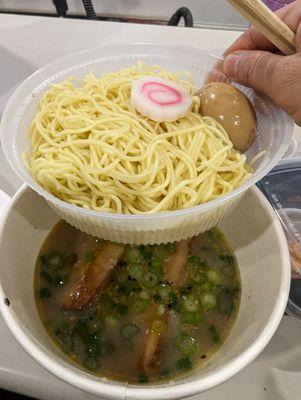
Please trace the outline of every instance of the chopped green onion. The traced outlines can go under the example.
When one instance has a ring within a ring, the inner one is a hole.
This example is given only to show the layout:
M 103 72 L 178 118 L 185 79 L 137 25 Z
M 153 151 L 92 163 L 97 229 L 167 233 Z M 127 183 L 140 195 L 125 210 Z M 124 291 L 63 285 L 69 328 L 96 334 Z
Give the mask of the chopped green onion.
M 203 319 L 203 314 L 199 311 L 197 312 L 193 312 L 195 313 L 188 312 L 183 315 L 182 316 L 181 318 L 183 323 L 188 323 L 197 326 Z
M 153 253 L 154 260 L 155 259 L 163 262 L 164 260 L 164 259 L 169 252 L 167 246 L 162 244 L 163 245 L 159 245 L 155 246 Z
M 208 279 L 212 284 L 219 285 L 221 283 L 222 279 L 222 275 L 220 271 L 216 268 L 210 268 L 206 273 Z
M 115 293 L 113 291 L 112 296 L 113 300 L 116 301 L 117 304 L 126 305 L 127 305 L 129 298 L 127 294 L 122 291 L 121 292 Z
M 151 288 L 155 286 L 156 286 L 157 282 L 157 277 L 154 273 L 150 272 L 149 272 L 144 275 L 143 280 L 144 286 L 148 287 L 146 288 Z
M 68 351 L 72 351 L 74 347 L 74 341 L 72 337 L 71 337 L 69 333 L 64 332 L 59 339 L 60 339 L 61 343 L 63 348 Z
M 211 240 L 211 244 L 213 248 L 216 252 L 220 251 L 220 249 L 217 243 L 215 242 L 219 242 L 221 237 L 220 233 L 215 229 L 214 228 L 208 232 L 208 234 Z
M 216 343 L 220 341 L 220 337 L 219 332 L 218 332 L 216 327 L 214 326 L 216 325 L 212 325 L 208 328 L 210 333 L 212 337 L 213 342 Z
M 151 326 L 151 332 L 157 334 L 162 334 L 167 328 L 166 322 L 165 321 L 161 319 L 156 319 L 158 320 L 154 320 Z
M 174 241 L 173 243 L 169 243 L 166 245 L 167 247 L 168 252 L 172 253 L 176 251 L 177 247 L 176 243 Z
M 113 306 L 116 311 L 119 315 L 124 315 L 126 314 L 128 310 L 127 306 L 126 306 L 122 304 L 114 303 Z
M 126 247 L 124 254 L 124 256 L 128 264 L 132 264 L 141 262 L 141 255 L 139 249 L 136 247 L 130 245 Z
M 201 271 L 197 271 L 193 270 L 190 274 L 191 278 L 193 281 L 194 282 L 199 284 L 204 282 L 205 280 L 205 276 L 203 272 Z
M 120 332 L 120 334 L 123 339 L 129 341 L 136 335 L 140 332 L 140 329 L 136 324 L 132 323 L 126 323 L 121 327 Z
M 223 290 L 218 299 L 218 311 L 223 315 L 230 316 L 234 309 L 234 297 L 233 293 L 229 290 L 225 289 L 226 290 Z
M 40 297 L 43 298 L 50 298 L 52 294 L 50 289 L 46 287 L 44 287 L 40 289 Z
M 201 265 L 203 264 L 203 260 L 198 256 L 192 255 L 189 258 L 189 262 L 197 266 Z
M 165 283 L 162 283 L 159 287 L 159 294 L 161 298 L 164 302 L 169 302 L 171 300 L 173 293 L 173 291 L 170 285 Z
M 185 296 L 191 293 L 192 287 L 190 284 L 189 286 L 186 286 L 185 288 L 185 286 L 181 288 L 180 292 L 181 296 Z
M 111 296 L 108 292 L 104 291 L 101 295 L 101 300 L 104 306 L 111 308 L 112 308 L 113 304 Z
M 98 357 L 101 353 L 101 348 L 100 343 L 96 342 L 88 344 L 85 349 L 85 354 L 89 357 Z
M 201 258 L 197 256 L 190 256 L 187 265 L 186 263 L 186 268 L 191 271 L 199 271 L 207 265 L 205 261 Z
M 140 254 L 143 260 L 145 261 L 149 261 L 152 257 L 152 249 L 148 247 L 150 246 L 141 245 L 137 248 L 139 248 Z
M 115 328 L 118 324 L 118 319 L 111 315 L 109 315 L 105 317 L 105 323 L 108 328 Z
M 205 292 L 210 292 L 212 290 L 212 286 L 210 282 L 207 281 L 205 282 L 200 285 L 200 289 L 202 293 Z
M 226 277 L 230 278 L 234 278 L 234 277 L 236 273 L 234 266 L 230 265 L 223 267 L 223 272 Z
M 142 278 L 143 274 L 143 266 L 140 264 L 133 264 L 129 266 L 129 273 L 130 277 L 139 281 Z
M 155 270 L 157 270 L 157 269 L 162 267 L 163 266 L 163 262 L 161 260 L 157 260 L 155 259 L 151 261 L 150 267 Z
M 52 252 L 48 257 L 47 261 L 47 265 L 51 268 L 54 269 L 58 269 L 62 267 L 64 262 L 63 258 L 62 257 L 59 253 L 60 252 Z
M 221 238 L 221 234 L 220 233 L 216 228 L 213 228 L 209 230 L 208 233 L 211 239 L 219 240 Z
M 128 295 L 133 292 L 139 292 L 140 290 L 138 282 L 135 280 L 129 280 L 129 279 L 125 282 L 124 282 L 117 287 L 117 292 L 126 295 Z
M 138 381 L 139 379 L 139 383 L 148 383 L 149 379 L 148 379 L 147 375 L 146 375 L 142 373 L 139 375 Z
M 229 265 L 229 264 L 232 265 L 234 264 L 234 257 L 227 253 L 223 253 L 219 255 L 219 259 Z
M 99 331 L 103 330 L 103 322 L 100 318 L 96 313 L 89 315 L 87 321 L 88 329 L 94 332 L 96 331 L 100 332 Z
M 97 357 L 102 354 L 101 353 L 102 349 L 101 348 L 101 344 L 100 337 L 98 334 L 92 333 L 93 334 L 89 333 L 81 337 L 82 340 L 85 345 L 85 352 L 87 356 L 96 357 Z
M 151 261 L 150 266 L 150 271 L 156 275 L 159 280 L 161 280 L 164 278 L 164 274 L 163 261 L 160 261 L 155 259 Z
M 199 308 L 199 302 L 197 298 L 192 293 L 187 296 L 185 296 L 183 303 L 184 308 L 189 312 L 196 312 Z
M 78 319 L 74 326 L 72 330 L 72 334 L 75 335 L 79 336 L 82 340 L 83 342 L 87 342 L 87 341 L 89 337 L 89 328 L 87 324 L 87 322 L 82 319 Z
M 180 326 L 180 331 L 184 334 L 190 336 L 194 336 L 197 332 L 197 328 L 193 324 L 185 323 L 181 323 Z
M 128 292 L 127 287 L 127 282 L 124 284 L 120 285 L 116 285 L 115 288 L 116 292 L 121 293 L 126 293 Z
M 133 311 L 137 313 L 141 313 L 145 311 L 146 311 L 149 306 L 149 302 L 148 300 L 138 299 L 133 303 L 132 309 L 133 307 Z
M 173 291 L 170 296 L 168 304 L 167 303 L 168 307 L 170 307 L 176 309 L 178 304 L 178 301 L 177 296 Z
M 194 337 L 186 335 L 180 335 L 176 340 L 176 345 L 179 350 L 184 354 L 188 356 L 194 355 L 194 354 L 198 353 L 199 349 L 199 345 L 197 341 Z
M 215 295 L 211 293 L 202 293 L 200 297 L 201 301 L 202 304 L 205 310 L 212 309 L 216 307 L 217 301 Z
M 167 379 L 171 373 L 171 370 L 167 368 L 166 368 L 160 372 L 160 378 L 158 379 Z
M 63 258 L 58 251 L 53 251 L 48 255 L 44 255 L 40 257 L 40 259 L 42 263 L 42 265 L 46 265 L 49 268 L 54 270 L 58 270 L 59 269 L 63 266 L 64 262 Z
M 210 249 L 210 247 L 208 246 L 202 246 L 201 249 L 203 251 L 209 251 Z
M 95 259 L 95 255 L 91 252 L 86 252 L 84 258 L 85 261 L 88 262 L 93 262 Z
M 128 273 L 124 270 L 125 271 L 120 271 L 122 272 L 118 273 L 117 277 L 117 281 L 121 283 L 123 283 L 127 281 L 128 279 Z
M 142 290 L 139 294 L 139 298 L 143 299 L 144 300 L 148 300 L 150 299 L 150 295 L 149 294 L 146 290 Z
M 193 366 L 191 359 L 188 357 L 187 357 L 179 359 L 176 363 L 176 366 L 177 370 L 182 371 L 184 371 L 192 368 Z
M 159 294 L 155 293 L 153 296 L 154 301 L 158 304 L 161 304 L 162 302 L 161 296 Z
M 158 313 L 156 313 L 160 316 L 163 316 L 165 314 L 166 310 L 164 305 L 162 304 L 161 303 L 158 307 Z

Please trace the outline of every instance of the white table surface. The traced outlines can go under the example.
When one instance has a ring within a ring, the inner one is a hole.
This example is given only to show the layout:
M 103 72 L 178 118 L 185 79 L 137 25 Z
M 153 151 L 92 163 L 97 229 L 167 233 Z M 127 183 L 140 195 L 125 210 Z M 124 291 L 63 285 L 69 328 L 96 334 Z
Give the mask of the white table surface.
M 238 32 L 194 29 L 144 25 L 123 24 L 104 22 L 7 15 L 0 15 L 0 117 L 9 95 L 20 82 L 37 69 L 57 58 L 69 53 L 106 43 L 130 41 L 186 44 L 214 52 L 219 52 L 230 44 L 239 34 Z M 236 376 L 219 386 L 194 398 L 200 400 L 242 399 L 247 400 L 301 400 L 301 323 L 296 321 L 292 317 L 284 316 L 279 328 L 271 341 L 259 357 Z M 91 400 L 95 398 L 64 383 L 51 375 L 28 356 L 14 339 L 0 316 L 0 387 L 42 399 L 57 400 Z M 18 189 L 21 183 L 8 166 L 0 148 L 0 189 L 11 195 Z M 295 127 L 295 140 L 291 152 L 301 143 L 300 128 Z M 6 200 L 4 194 L 0 199 L 0 211 Z

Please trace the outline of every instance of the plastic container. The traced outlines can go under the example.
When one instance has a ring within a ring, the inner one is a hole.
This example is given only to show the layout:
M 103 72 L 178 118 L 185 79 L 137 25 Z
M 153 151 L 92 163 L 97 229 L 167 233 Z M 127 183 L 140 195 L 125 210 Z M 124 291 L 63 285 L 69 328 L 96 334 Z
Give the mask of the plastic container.
M 291 256 L 291 260 L 292 278 L 288 304 L 287 308 L 287 312 L 301 320 L 301 157 L 281 161 L 279 165 L 272 170 L 269 174 L 258 183 L 259 188 L 263 191 L 278 215 L 284 229 L 287 239 Z
M 249 88 L 239 87 L 248 96 L 256 111 L 258 122 L 257 139 L 247 153 L 248 161 L 264 149 L 266 154 L 254 164 L 255 172 L 253 177 L 240 187 L 227 195 L 210 202 L 185 210 L 158 213 L 151 215 L 131 215 L 113 214 L 83 209 L 59 200 L 44 190 L 34 181 L 24 165 L 21 153 L 30 152 L 30 145 L 27 133 L 28 127 L 36 112 L 39 99 L 51 83 L 58 82 L 71 76 L 82 77 L 91 71 L 98 75 L 104 72 L 118 70 L 132 65 L 140 60 L 150 64 L 159 64 L 173 71 L 187 70 L 192 74 L 196 87 L 201 87 L 208 74 L 214 67 L 218 58 L 197 49 L 184 46 L 174 45 L 165 46 L 153 44 L 136 44 L 131 43 L 101 46 L 97 48 L 73 54 L 58 60 L 33 74 L 16 90 L 8 102 L 3 114 L 1 124 L 1 137 L 3 149 L 10 164 L 21 179 L 46 199 L 54 210 L 65 220 L 76 227 L 90 234 L 110 240 L 129 243 L 156 243 L 173 241 L 192 236 L 209 229 L 216 224 L 238 203 L 245 191 L 265 175 L 277 164 L 289 145 L 292 135 L 293 122 L 287 115 L 265 98 L 260 97 Z M 227 80 L 218 69 L 217 74 L 213 74 L 217 80 Z

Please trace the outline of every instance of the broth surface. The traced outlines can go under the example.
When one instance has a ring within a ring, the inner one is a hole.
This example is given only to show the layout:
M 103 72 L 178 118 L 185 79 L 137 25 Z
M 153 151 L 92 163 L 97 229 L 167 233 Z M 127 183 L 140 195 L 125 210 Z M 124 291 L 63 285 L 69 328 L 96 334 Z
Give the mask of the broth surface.
M 42 321 L 50 336 L 63 352 L 67 354 L 73 362 L 97 375 L 131 383 L 144 383 L 175 378 L 206 362 L 225 340 L 235 320 L 240 300 L 240 279 L 235 257 L 223 234 L 217 228 L 186 241 L 165 245 L 143 246 L 121 245 L 99 240 L 76 229 L 61 220 L 49 234 L 42 247 L 36 263 L 35 292 L 37 305 Z

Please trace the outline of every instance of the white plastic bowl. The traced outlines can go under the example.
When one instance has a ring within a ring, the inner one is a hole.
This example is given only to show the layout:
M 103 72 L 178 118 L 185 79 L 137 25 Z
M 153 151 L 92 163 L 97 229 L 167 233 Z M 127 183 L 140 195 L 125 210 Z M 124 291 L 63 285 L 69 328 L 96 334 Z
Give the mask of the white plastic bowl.
M 57 348 L 49 337 L 40 320 L 35 303 L 33 288 L 34 267 L 37 255 L 44 239 L 57 221 L 58 217 L 42 198 L 29 188 L 24 187 L 15 196 L 2 221 L 0 228 L 0 308 L 3 316 L 13 335 L 28 353 L 43 366 L 59 378 L 83 390 L 107 399 L 146 400 L 165 400 L 180 399 L 197 394 L 218 385 L 238 372 L 254 359 L 268 343 L 278 326 L 286 306 L 290 283 L 290 260 L 286 240 L 279 221 L 268 202 L 258 189 L 254 188 L 247 192 L 243 202 L 223 222 L 220 226 L 230 242 L 237 258 L 241 276 L 242 285 L 241 304 L 234 326 L 225 342 L 204 367 L 194 370 L 188 375 L 168 383 L 142 386 L 128 385 L 97 377 L 87 373 L 68 361 L 65 355 Z M 10 305 L 5 299 L 9 299 Z
M 219 59 L 197 49 L 179 45 L 131 44 L 108 45 L 70 55 L 58 60 L 33 74 L 17 89 L 10 99 L 4 111 L 1 123 L 1 139 L 4 152 L 11 166 L 23 181 L 44 197 L 58 214 L 68 222 L 76 227 L 93 235 L 120 242 L 135 243 L 157 243 L 178 240 L 207 230 L 218 223 L 238 202 L 244 192 L 272 169 L 284 154 L 291 140 L 293 123 L 287 115 L 268 100 L 258 96 L 250 89 L 240 87 L 249 97 L 255 108 L 258 121 L 257 139 L 246 155 L 249 161 L 263 149 L 267 152 L 255 165 L 255 172 L 252 178 L 239 188 L 227 195 L 210 202 L 189 209 L 146 215 L 131 215 L 113 214 L 88 210 L 63 202 L 44 190 L 34 181 L 24 165 L 21 153 L 30 152 L 30 145 L 27 133 L 29 125 L 36 112 L 39 99 L 51 83 L 58 82 L 71 76 L 82 77 L 91 71 L 99 75 L 104 72 L 118 70 L 142 60 L 149 64 L 159 64 L 173 71 L 187 70 L 192 74 L 196 87 L 201 87 L 207 74 Z

